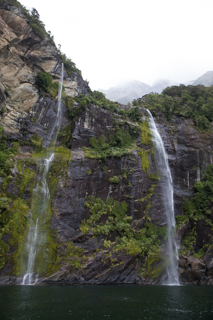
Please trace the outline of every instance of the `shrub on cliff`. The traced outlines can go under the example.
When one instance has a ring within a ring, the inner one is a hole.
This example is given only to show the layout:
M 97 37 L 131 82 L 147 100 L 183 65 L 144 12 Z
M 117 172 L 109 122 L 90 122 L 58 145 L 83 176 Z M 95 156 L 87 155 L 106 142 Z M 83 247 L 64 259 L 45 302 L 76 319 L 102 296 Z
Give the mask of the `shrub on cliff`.
M 5 2 L 9 5 L 14 6 L 20 9 L 22 12 L 27 18 L 31 27 L 36 35 L 43 40 L 45 37 L 46 31 L 44 25 L 42 21 L 40 21 L 40 17 L 38 12 L 34 7 L 30 13 L 30 11 L 26 9 L 26 7 L 22 5 L 19 1 L 15 0 L 0 0 L 0 2 Z
M 109 177 L 109 182 L 113 184 L 119 184 L 120 182 L 120 181 L 119 177 L 115 176 L 114 176 L 110 178 Z
M 213 165 L 209 165 L 204 177 L 203 181 L 198 181 L 194 186 L 194 196 L 189 200 L 184 202 L 183 207 L 183 215 L 176 216 L 178 228 L 179 227 L 187 224 L 188 231 L 183 240 L 180 252 L 184 254 L 188 254 L 188 251 L 192 251 L 194 257 L 200 258 L 204 255 L 207 250 L 211 245 L 212 239 L 212 234 L 211 229 L 213 230 L 212 214 L 213 192 Z M 200 236 L 197 232 L 201 223 L 203 228 L 209 227 L 207 232 L 201 244 L 199 238 Z
M 10 169 L 13 165 L 12 161 L 9 159 L 7 154 L 1 151 L 0 152 L 0 175 L 3 176 L 7 175 L 8 174 Z
M 131 108 L 131 109 L 127 111 L 127 115 L 132 121 L 136 122 L 140 122 L 141 118 L 141 114 L 138 107 L 136 106 L 135 108 Z
M 52 77 L 46 72 L 39 71 L 37 75 L 35 81 L 35 85 L 40 89 L 38 90 L 43 90 L 47 92 L 49 92 L 49 90 L 52 84 Z
M 10 170 L 13 166 L 13 161 L 11 160 L 12 156 L 13 155 L 18 153 L 19 144 L 17 142 L 13 142 L 13 147 L 9 148 L 8 147 L 7 141 L 6 137 L 3 132 L 3 128 L 1 126 L 0 128 L 0 176 L 4 176 L 3 177 L 7 176 L 10 172 Z
M 68 75 L 71 76 L 71 73 L 74 72 L 75 72 L 81 76 L 82 76 L 81 72 L 76 66 L 74 62 L 69 58 L 67 58 L 67 56 L 59 50 L 58 49 L 60 57 L 61 58 L 63 63 L 64 63 L 64 67 L 66 70 Z

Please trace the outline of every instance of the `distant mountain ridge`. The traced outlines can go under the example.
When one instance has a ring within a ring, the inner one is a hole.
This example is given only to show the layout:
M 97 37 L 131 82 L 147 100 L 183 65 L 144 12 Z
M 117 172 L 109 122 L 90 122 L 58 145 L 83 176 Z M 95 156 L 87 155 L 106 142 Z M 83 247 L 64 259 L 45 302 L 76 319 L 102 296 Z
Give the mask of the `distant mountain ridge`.
M 132 102 L 134 99 L 138 99 L 144 95 L 152 92 L 157 93 L 161 93 L 166 87 L 170 86 L 179 85 L 180 83 L 164 79 L 162 79 L 157 81 L 151 86 L 145 83 L 136 80 L 130 81 L 124 84 L 109 88 L 108 90 L 100 89 L 98 90 L 105 94 L 107 98 L 113 101 L 117 101 L 123 104 L 128 104 L 128 102 Z M 200 84 L 206 86 L 213 85 L 213 71 L 208 71 L 197 79 L 186 82 L 185 85 L 196 85 Z
M 145 83 L 135 80 L 130 82 L 114 87 L 112 87 L 107 90 L 100 89 L 98 90 L 105 94 L 107 98 L 113 101 L 117 101 L 123 104 L 127 104 L 127 103 L 132 101 L 135 99 L 139 98 L 144 95 L 150 92 L 150 88 L 152 87 Z
M 207 72 L 201 76 L 196 80 L 194 81 L 193 85 L 197 85 L 200 84 L 205 86 L 209 86 L 213 85 L 213 71 L 209 71 Z

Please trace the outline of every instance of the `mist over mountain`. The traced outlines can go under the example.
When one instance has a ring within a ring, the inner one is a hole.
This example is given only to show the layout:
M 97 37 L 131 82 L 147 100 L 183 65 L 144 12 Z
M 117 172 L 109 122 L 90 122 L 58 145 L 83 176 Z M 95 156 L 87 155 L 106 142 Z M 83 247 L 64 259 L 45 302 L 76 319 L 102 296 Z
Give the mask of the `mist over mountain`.
M 99 89 L 99 91 L 100 91 L 105 94 L 107 98 L 113 101 L 117 101 L 123 104 L 127 104 L 127 103 L 132 101 L 135 99 L 139 98 L 144 95 L 150 92 L 151 86 L 145 83 L 135 80 L 133 81 L 127 82 L 118 86 L 109 88 L 108 90 Z
M 125 104 L 141 97 L 144 95 L 152 92 L 160 94 L 165 88 L 172 86 L 177 86 L 181 83 L 165 79 L 158 80 L 151 86 L 145 83 L 136 80 L 130 81 L 120 85 L 110 88 L 106 90 L 102 89 L 98 90 L 105 94 L 107 98 L 113 101 L 117 101 L 123 104 Z M 197 79 L 195 80 L 186 81 L 185 85 L 196 85 L 201 84 L 207 86 L 213 85 L 213 71 L 208 71 Z
M 205 86 L 209 86 L 213 85 L 213 71 L 209 71 L 207 72 L 201 76 L 196 80 L 193 83 L 193 85 L 197 85 L 201 84 Z
M 178 84 L 180 83 L 172 81 L 164 79 L 161 79 L 157 81 L 151 86 L 153 87 L 151 87 L 149 92 L 160 93 L 167 87 L 170 86 L 180 85 Z
M 105 94 L 107 98 L 113 101 L 117 101 L 123 104 L 127 104 L 127 103 L 139 98 L 146 94 L 153 92 L 157 93 L 161 93 L 166 87 L 174 85 L 179 85 L 179 83 L 164 79 L 160 79 L 153 84 L 153 86 L 151 86 L 145 83 L 136 80 L 130 81 L 120 85 L 113 87 L 109 88 L 108 90 L 100 89 L 98 90 Z

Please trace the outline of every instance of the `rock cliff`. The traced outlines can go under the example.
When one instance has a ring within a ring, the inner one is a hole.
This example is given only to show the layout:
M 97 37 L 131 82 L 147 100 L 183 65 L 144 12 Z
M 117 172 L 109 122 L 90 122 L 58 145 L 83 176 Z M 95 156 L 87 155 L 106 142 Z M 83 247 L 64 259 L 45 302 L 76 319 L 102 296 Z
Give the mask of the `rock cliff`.
M 162 203 L 164 196 L 157 173 L 157 164 L 154 160 L 154 151 L 145 109 L 138 107 L 137 114 L 129 113 L 127 118 L 118 113 L 121 106 L 113 104 L 100 98 L 96 92 L 92 94 L 87 84 L 77 72 L 64 72 L 64 85 L 62 111 L 62 124 L 56 148 L 56 154 L 47 178 L 50 192 L 51 206 L 48 210 L 46 223 L 47 235 L 46 246 L 35 268 L 43 283 L 68 283 L 72 284 L 103 283 L 160 283 L 166 274 L 165 268 L 167 261 L 165 249 L 166 235 L 166 219 Z M 2 1 L 0 5 L 0 50 L 1 80 L 0 95 L 2 132 L 0 138 L 3 153 L 8 148 L 10 152 L 6 159 L 8 167 L 1 163 L 0 193 L 0 282 L 5 283 L 19 283 L 23 273 L 25 237 L 32 198 L 32 191 L 41 176 L 41 164 L 44 160 L 45 151 L 50 141 L 50 134 L 55 122 L 57 111 L 57 100 L 48 92 L 39 89 L 35 84 L 38 72 L 48 73 L 55 83 L 59 80 L 62 58 L 47 33 L 43 39 L 36 35 L 25 16 L 20 9 Z M 199 132 L 191 119 L 185 119 L 180 115 L 174 115 L 169 122 L 161 112 L 155 112 L 155 120 L 167 151 L 174 184 L 175 213 L 177 217 L 177 232 L 180 244 L 179 275 L 183 283 L 203 283 L 212 284 L 213 279 L 212 218 L 212 205 L 209 203 L 209 218 L 196 219 L 186 216 L 184 209 L 184 201 L 191 198 L 194 193 L 193 185 L 203 179 L 209 164 L 212 164 L 213 140 L 213 130 Z
M 5 2 L 0 2 L 0 32 L 1 36 L 0 43 L 0 93 L 1 109 L 4 114 L 1 122 L 5 130 L 8 134 L 18 134 L 20 140 L 20 130 L 22 127 L 21 123 L 31 120 L 34 116 L 34 107 L 37 102 L 41 103 L 38 90 L 35 86 L 35 77 L 38 71 L 48 72 L 52 76 L 54 81 L 57 81 L 60 75 L 61 58 L 54 44 L 48 35 L 42 40 L 35 34 L 26 17 L 19 8 L 9 5 Z M 64 76 L 65 79 L 64 84 L 66 95 L 72 97 L 82 93 L 87 94 L 89 91 L 88 84 L 77 73 L 73 72 L 69 77 L 66 72 Z M 48 106 L 52 101 L 43 99 L 43 104 Z M 46 113 L 44 109 L 42 117 Z

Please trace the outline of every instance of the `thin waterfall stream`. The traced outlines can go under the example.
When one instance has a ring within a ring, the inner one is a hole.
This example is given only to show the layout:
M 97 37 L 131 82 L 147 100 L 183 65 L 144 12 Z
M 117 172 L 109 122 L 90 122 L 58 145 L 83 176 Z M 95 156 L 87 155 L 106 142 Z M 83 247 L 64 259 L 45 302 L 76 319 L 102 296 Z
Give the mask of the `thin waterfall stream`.
M 35 284 L 38 280 L 38 275 L 35 274 L 35 265 L 36 259 L 43 245 L 44 248 L 46 240 L 46 236 L 44 227 L 45 223 L 45 216 L 50 204 L 50 197 L 49 190 L 47 182 L 47 176 L 51 164 L 54 159 L 55 151 L 55 146 L 59 131 L 60 130 L 62 114 L 61 109 L 61 100 L 63 84 L 63 80 L 64 68 L 62 63 L 61 73 L 61 77 L 59 85 L 58 100 L 58 106 L 57 111 L 56 120 L 50 134 L 50 144 L 47 149 L 46 153 L 46 157 L 41 165 L 41 171 L 43 171 L 41 181 L 37 182 L 35 189 L 33 190 L 31 207 L 30 216 L 29 227 L 27 236 L 26 241 L 26 245 L 27 263 L 26 272 L 23 278 L 22 285 L 31 285 Z
M 172 177 L 168 161 L 168 157 L 166 152 L 164 146 L 162 139 L 158 131 L 154 120 L 150 111 L 146 110 L 150 118 L 148 119 L 151 132 L 155 149 L 155 159 L 156 163 L 157 163 L 161 186 L 164 195 L 163 198 L 163 203 L 166 216 L 167 220 L 167 247 L 168 259 L 167 274 L 167 278 L 164 284 L 171 285 L 179 285 L 178 266 L 178 259 L 179 261 L 178 252 L 178 246 L 176 236 L 176 226 L 174 209 L 173 192 L 173 184 Z

